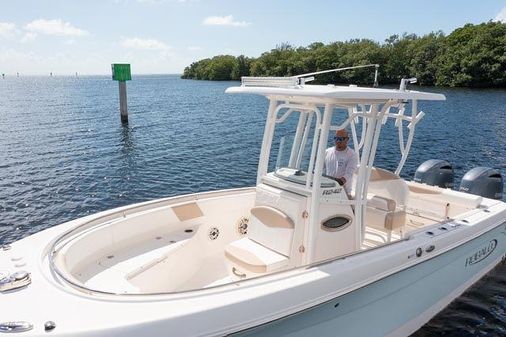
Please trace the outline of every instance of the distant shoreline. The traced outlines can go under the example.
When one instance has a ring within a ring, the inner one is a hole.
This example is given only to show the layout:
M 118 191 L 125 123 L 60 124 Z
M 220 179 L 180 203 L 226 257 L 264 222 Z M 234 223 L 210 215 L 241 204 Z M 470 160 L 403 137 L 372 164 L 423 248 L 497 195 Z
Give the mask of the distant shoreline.
M 488 21 L 477 25 L 467 24 L 446 36 L 440 30 L 420 37 L 413 34 L 394 35 L 387 38 L 383 44 L 367 39 L 356 39 L 343 42 L 335 42 L 327 44 L 316 42 L 304 47 L 296 47 L 284 43 L 256 58 L 250 58 L 243 55 L 236 57 L 229 55 L 221 55 L 197 61 L 186 67 L 181 77 L 185 79 L 208 80 L 239 80 L 243 76 L 290 76 L 343 67 L 370 64 L 379 64 L 379 84 L 398 84 L 402 77 L 417 77 L 419 85 L 441 87 L 506 88 L 506 23 Z M 373 83 L 374 72 L 367 69 L 358 69 L 351 71 L 320 75 L 311 83 L 319 84 L 342 83 L 367 84 Z

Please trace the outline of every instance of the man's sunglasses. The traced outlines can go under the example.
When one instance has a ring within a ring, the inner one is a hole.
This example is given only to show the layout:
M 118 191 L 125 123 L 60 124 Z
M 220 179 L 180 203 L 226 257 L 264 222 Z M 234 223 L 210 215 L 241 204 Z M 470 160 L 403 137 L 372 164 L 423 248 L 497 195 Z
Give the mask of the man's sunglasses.
M 339 137 L 335 136 L 334 139 L 336 141 L 341 142 L 348 139 L 348 137 Z

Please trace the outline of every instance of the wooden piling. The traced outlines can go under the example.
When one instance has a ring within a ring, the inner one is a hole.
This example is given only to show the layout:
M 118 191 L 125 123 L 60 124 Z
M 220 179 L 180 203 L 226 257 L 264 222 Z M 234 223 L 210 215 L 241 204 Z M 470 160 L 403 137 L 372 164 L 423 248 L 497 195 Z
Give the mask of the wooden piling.
M 126 82 L 124 81 L 118 81 L 119 85 L 119 90 L 120 108 L 121 122 L 124 123 L 128 123 L 128 116 L 127 101 Z

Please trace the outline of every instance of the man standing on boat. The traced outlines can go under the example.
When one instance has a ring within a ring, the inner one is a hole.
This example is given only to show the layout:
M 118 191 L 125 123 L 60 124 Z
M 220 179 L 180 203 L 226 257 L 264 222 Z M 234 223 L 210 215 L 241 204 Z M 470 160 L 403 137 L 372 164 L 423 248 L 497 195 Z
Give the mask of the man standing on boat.
M 325 153 L 325 160 L 324 169 L 325 175 L 334 178 L 342 187 L 343 185 L 348 195 L 351 191 L 352 177 L 357 169 L 358 163 L 358 157 L 354 150 L 348 147 L 349 136 L 347 130 L 343 129 L 340 129 L 336 131 L 334 138 L 335 146 L 327 149 Z

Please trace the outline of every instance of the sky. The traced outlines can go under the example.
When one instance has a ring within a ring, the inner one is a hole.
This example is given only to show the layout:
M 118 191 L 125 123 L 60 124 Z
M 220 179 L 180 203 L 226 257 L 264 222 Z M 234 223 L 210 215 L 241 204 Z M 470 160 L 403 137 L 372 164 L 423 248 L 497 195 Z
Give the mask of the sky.
M 306 46 L 314 42 L 327 43 L 365 37 L 382 43 L 389 36 L 406 32 L 421 35 L 440 30 L 447 34 L 467 23 L 476 24 L 492 20 L 506 22 L 506 0 L 384 0 L 380 1 L 366 0 L 341 1 L 319 0 L 141 0 L 0 0 L 0 72 L 8 76 L 18 73 L 22 75 L 73 75 L 110 74 L 110 63 L 130 63 L 133 74 L 181 73 L 185 67 L 200 59 L 225 54 L 255 57 L 285 42 L 295 46 Z

